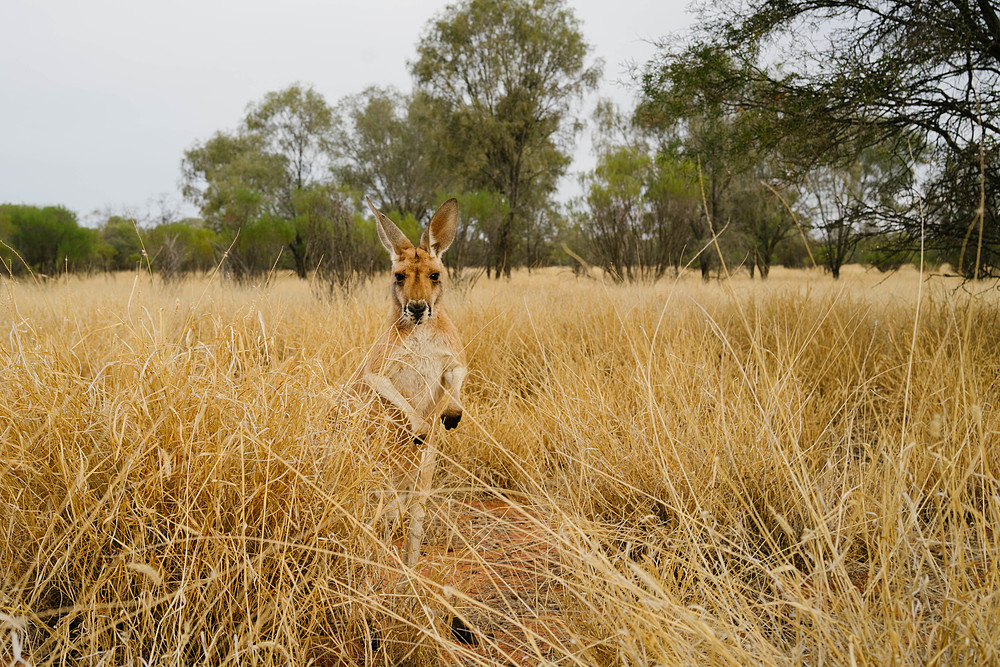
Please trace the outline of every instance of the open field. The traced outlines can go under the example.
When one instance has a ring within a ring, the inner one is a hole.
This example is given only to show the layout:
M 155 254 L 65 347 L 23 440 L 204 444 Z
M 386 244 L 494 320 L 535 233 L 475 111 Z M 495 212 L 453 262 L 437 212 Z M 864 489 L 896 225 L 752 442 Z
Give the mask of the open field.
M 913 270 L 887 277 L 850 268 L 838 284 L 818 273 L 775 270 L 766 284 L 744 278 L 705 284 L 691 276 L 650 286 L 610 286 L 554 269 L 450 291 L 444 298 L 467 346 L 466 414 L 459 429 L 442 435 L 423 564 L 415 573 L 401 565 L 399 532 L 372 518 L 387 476 L 384 442 L 368 437 L 365 425 L 331 418 L 331 391 L 348 378 L 383 323 L 386 285 L 366 285 L 348 298 L 318 299 L 309 285 L 283 276 L 267 287 L 243 287 L 208 279 L 164 286 L 143 275 L 0 284 L 0 662 L 33 665 L 295 664 L 854 665 L 998 664 L 1000 656 L 1000 292 L 972 293 L 941 277 L 922 282 Z

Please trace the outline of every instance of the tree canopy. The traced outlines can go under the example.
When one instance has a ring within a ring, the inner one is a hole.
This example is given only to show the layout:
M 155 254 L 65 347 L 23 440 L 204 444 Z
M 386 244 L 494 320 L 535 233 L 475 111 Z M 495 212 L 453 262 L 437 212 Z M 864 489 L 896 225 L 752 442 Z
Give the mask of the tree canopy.
M 12 272 L 21 270 L 23 261 L 33 271 L 49 275 L 61 270 L 78 268 L 75 263 L 88 259 L 93 250 L 95 240 L 93 232 L 78 225 L 76 214 L 62 206 L 39 207 L 27 205 L 0 204 L 0 240 L 21 254 L 18 260 L 8 248 L 0 248 L 4 251 L 2 255 L 7 270 Z
M 354 238 L 335 233 L 351 219 L 340 193 L 332 184 L 330 171 L 336 119 L 331 107 L 314 89 L 295 84 L 283 90 L 266 94 L 260 102 L 250 104 L 245 117 L 235 132 L 221 132 L 187 150 L 182 164 L 185 196 L 198 205 L 207 223 L 230 247 L 231 267 L 239 276 L 257 276 L 274 265 L 283 247 L 290 251 L 297 275 L 304 279 L 310 270 L 337 257 L 353 262 L 354 254 L 335 253 L 331 245 L 337 237 L 341 243 Z M 352 268 L 337 267 L 336 276 L 352 273 Z
M 445 161 L 468 179 L 469 190 L 489 189 L 505 197 L 509 211 L 492 242 L 492 267 L 498 275 L 510 273 L 512 248 L 516 226 L 530 222 L 533 212 L 541 208 L 570 162 L 567 143 L 575 125 L 569 114 L 573 103 L 597 84 L 602 64 L 586 62 L 589 50 L 573 12 L 560 0 L 466 0 L 450 6 L 428 26 L 417 47 L 417 59 L 410 65 L 419 89 L 438 102 L 443 116 Z
M 443 187 L 450 176 L 435 163 L 436 149 L 434 121 L 430 101 L 421 94 L 404 94 L 394 89 L 371 87 L 359 94 L 346 97 L 335 107 L 340 123 L 334 142 L 336 153 L 334 174 L 345 186 L 373 197 L 385 209 L 422 218 L 433 209 L 435 192 Z
M 877 233 L 914 249 L 922 233 L 934 247 L 956 256 L 975 239 L 978 262 L 965 263 L 964 276 L 999 273 L 995 204 L 987 194 L 998 189 L 982 155 L 992 155 L 1000 139 L 1000 24 L 994 7 L 988 0 L 930 3 L 913 0 L 752 0 L 748 2 L 719 1 L 702 6 L 698 28 L 687 41 L 663 41 L 658 54 L 641 72 L 644 117 L 660 121 L 678 108 L 668 103 L 678 99 L 705 100 L 734 116 L 751 119 L 752 134 L 762 149 L 777 154 L 789 182 L 802 181 L 814 169 L 852 170 L 861 155 L 872 149 L 933 173 L 934 188 L 908 194 L 908 211 L 898 189 L 894 200 L 877 215 Z M 955 207 L 954 202 L 982 200 L 984 207 Z M 888 189 L 873 198 L 885 200 Z M 959 177 L 975 172 L 982 178 Z

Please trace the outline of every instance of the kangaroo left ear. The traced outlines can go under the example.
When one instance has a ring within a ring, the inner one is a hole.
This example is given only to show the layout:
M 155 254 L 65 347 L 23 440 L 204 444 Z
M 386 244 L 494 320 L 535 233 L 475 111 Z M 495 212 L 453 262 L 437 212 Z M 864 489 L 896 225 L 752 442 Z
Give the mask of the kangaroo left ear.
M 444 253 L 451 245 L 456 235 L 458 214 L 458 204 L 456 198 L 451 198 L 442 204 L 432 217 L 421 239 L 421 246 L 433 256 L 438 256 Z
M 398 227 L 386 216 L 373 205 L 370 199 L 366 196 L 366 200 L 376 219 L 376 229 L 380 240 L 384 247 L 388 250 L 393 261 L 395 261 L 404 250 L 412 247 L 412 244 Z

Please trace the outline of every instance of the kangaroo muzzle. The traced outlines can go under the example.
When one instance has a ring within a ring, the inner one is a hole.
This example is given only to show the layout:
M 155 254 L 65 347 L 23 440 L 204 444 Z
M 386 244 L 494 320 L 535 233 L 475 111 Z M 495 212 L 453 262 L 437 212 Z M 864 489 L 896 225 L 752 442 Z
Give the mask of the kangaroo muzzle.
M 409 301 L 406 306 L 405 313 L 408 318 L 415 323 L 421 323 L 425 318 L 430 316 L 430 307 L 425 300 L 420 300 L 418 301 Z

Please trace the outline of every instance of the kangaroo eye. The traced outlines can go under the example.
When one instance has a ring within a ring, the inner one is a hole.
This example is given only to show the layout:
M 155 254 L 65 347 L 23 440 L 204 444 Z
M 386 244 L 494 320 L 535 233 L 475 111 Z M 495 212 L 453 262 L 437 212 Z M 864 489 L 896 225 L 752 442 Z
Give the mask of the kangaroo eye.
M 439 280 L 439 273 L 435 272 L 436 273 L 431 273 L 430 276 L 431 280 L 435 282 Z
M 401 273 L 396 273 L 395 275 L 395 279 L 397 283 L 403 283 L 405 280 L 405 274 Z

